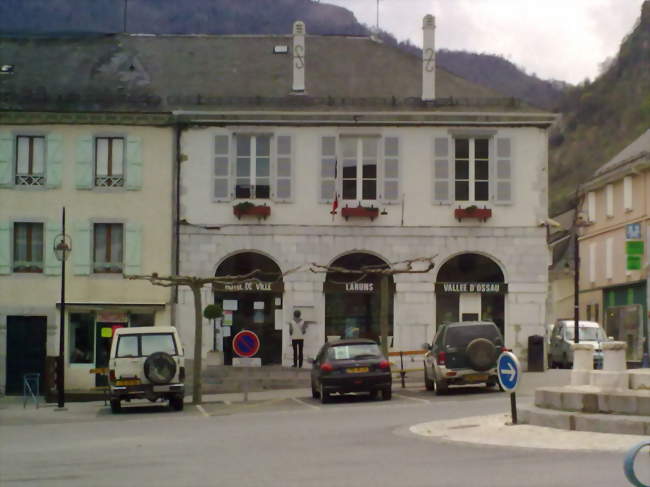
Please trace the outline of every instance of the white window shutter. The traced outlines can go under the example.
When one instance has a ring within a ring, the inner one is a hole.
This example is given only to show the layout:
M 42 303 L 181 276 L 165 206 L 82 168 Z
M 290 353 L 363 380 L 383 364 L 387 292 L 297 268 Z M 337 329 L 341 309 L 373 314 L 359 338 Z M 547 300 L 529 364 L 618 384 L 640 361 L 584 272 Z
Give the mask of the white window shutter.
M 399 137 L 388 136 L 383 139 L 383 166 L 381 172 L 383 178 L 382 182 L 383 192 L 382 199 L 385 203 L 392 204 L 400 203 L 400 186 L 399 182 L 400 178 L 400 154 Z
M 596 279 L 596 243 L 590 243 L 589 246 L 589 282 L 594 283 Z
M 88 136 L 77 137 L 76 158 L 76 166 L 75 175 L 76 187 L 79 189 L 90 189 L 93 187 L 94 159 L 94 142 L 93 137 Z
M 605 264 L 606 270 L 605 274 L 606 279 L 613 279 L 613 247 L 614 241 L 612 237 L 608 237 L 606 241 L 606 260 Z
M 512 149 L 512 139 L 508 138 L 496 138 L 495 143 L 495 148 L 494 167 L 492 172 L 493 176 L 493 202 L 496 204 L 511 204 L 513 200 L 512 195 L 512 176 L 513 172 Z
M 321 150 L 320 179 L 319 202 L 324 203 L 331 203 L 334 199 L 335 195 L 338 190 L 337 185 L 338 174 L 337 169 L 338 162 L 336 148 L 336 137 L 332 136 L 322 136 L 320 146 Z
M 213 191 L 213 196 L 216 201 L 232 201 L 231 175 L 232 164 L 230 155 L 231 147 L 230 137 L 227 135 L 215 135 L 214 142 Z
M 71 253 L 73 262 L 73 273 L 76 275 L 86 275 L 90 274 L 92 253 L 91 254 L 92 240 L 92 224 L 87 222 L 83 222 L 75 225 L 73 241 L 73 249 Z
M 453 189 L 452 185 L 453 177 L 452 154 L 450 139 L 447 137 L 434 138 L 433 157 L 433 190 L 432 199 L 434 204 L 443 205 L 447 205 L 451 204 L 453 197 Z
M 58 188 L 61 184 L 63 165 L 64 154 L 63 139 L 62 135 L 58 134 L 51 134 L 46 137 L 46 185 L 51 188 Z
M 632 182 L 633 182 L 632 176 L 626 176 L 623 180 L 623 187 L 624 209 L 627 213 L 628 212 L 633 210 L 633 186 Z
M 587 193 L 587 200 L 588 222 L 596 222 L 596 196 L 595 192 L 591 191 L 591 192 Z
M 9 274 L 11 271 L 11 249 L 12 245 L 10 223 L 6 221 L 0 221 L 0 274 Z
M 0 135 L 0 186 L 12 185 L 13 166 L 14 158 L 14 138 L 11 133 L 3 132 Z
M 54 252 L 54 244 L 56 237 L 62 233 L 62 231 L 60 223 L 51 222 L 47 222 L 45 226 L 45 230 L 44 247 L 43 251 L 44 255 L 44 274 L 49 275 L 60 275 L 61 271 L 61 263 L 57 258 Z
M 124 275 L 135 275 L 140 273 L 141 269 L 142 228 L 142 226 L 137 223 L 128 223 L 125 227 L 125 232 L 124 271 Z
M 614 213 L 613 196 L 614 191 L 613 184 L 607 184 L 605 189 L 606 203 L 606 216 L 608 217 L 612 217 Z
M 126 141 L 126 172 L 125 177 L 127 190 L 138 190 L 142 188 L 143 180 L 142 174 L 143 168 L 142 145 L 142 141 L 141 137 L 129 136 Z
M 273 188 L 274 200 L 278 202 L 292 202 L 293 172 L 293 168 L 292 164 L 293 158 L 293 143 L 291 135 L 277 135 L 275 147 L 276 152 L 274 173 L 275 177 Z

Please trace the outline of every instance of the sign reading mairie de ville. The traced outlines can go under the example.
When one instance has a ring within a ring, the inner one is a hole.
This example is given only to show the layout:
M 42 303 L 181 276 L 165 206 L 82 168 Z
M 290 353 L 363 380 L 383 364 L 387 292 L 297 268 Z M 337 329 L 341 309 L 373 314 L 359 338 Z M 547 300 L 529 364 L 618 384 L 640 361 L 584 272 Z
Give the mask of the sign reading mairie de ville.
M 279 281 L 273 282 L 266 282 L 254 280 L 248 280 L 246 281 L 229 283 L 221 282 L 213 284 L 213 292 L 267 292 L 282 293 L 284 290 L 283 282 Z
M 488 282 L 437 282 L 435 285 L 435 293 L 478 293 L 503 294 L 508 292 L 508 283 Z

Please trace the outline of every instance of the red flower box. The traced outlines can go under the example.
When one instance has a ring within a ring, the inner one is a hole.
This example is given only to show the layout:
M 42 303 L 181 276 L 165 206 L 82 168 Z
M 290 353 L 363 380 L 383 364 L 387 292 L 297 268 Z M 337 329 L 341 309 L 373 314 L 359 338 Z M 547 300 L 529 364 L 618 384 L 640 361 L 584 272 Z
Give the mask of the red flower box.
M 480 208 L 474 207 L 460 208 L 461 207 L 454 209 L 454 217 L 459 221 L 470 218 L 479 220 L 484 222 L 492 216 L 492 210 L 488 208 Z
M 233 212 L 235 216 L 239 219 L 243 216 L 254 216 L 260 219 L 264 218 L 265 219 L 270 216 L 271 210 L 271 206 L 261 205 L 235 205 L 233 208 Z
M 370 207 L 370 208 L 361 206 L 357 207 L 345 207 L 340 210 L 342 215 L 346 220 L 350 217 L 370 218 L 370 220 L 374 220 L 379 214 L 379 208 Z

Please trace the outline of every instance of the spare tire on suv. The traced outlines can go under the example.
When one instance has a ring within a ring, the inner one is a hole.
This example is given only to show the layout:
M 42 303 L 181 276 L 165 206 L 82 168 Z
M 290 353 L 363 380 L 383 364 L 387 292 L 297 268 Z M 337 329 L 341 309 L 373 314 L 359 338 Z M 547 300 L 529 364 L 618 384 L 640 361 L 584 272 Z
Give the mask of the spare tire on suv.
M 168 384 L 174 377 L 176 373 L 176 363 L 172 357 L 167 352 L 155 352 L 148 356 L 144 364 L 144 373 L 146 377 L 151 383 L 159 385 Z
M 478 371 L 485 371 L 494 367 L 494 364 L 497 358 L 497 350 L 493 342 L 485 338 L 476 338 L 469 343 L 466 348 L 467 359 L 472 368 Z

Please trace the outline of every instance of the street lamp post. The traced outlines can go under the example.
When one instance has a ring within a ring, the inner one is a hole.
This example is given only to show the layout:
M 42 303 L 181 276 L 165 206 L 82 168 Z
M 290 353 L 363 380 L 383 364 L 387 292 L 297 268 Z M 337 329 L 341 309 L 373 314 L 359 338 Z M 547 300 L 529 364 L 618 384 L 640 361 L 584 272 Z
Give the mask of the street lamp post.
M 59 354 L 57 362 L 57 402 L 60 409 L 64 408 L 64 373 L 65 329 L 65 263 L 68 256 L 72 249 L 70 237 L 65 234 L 65 206 L 62 209 L 62 233 L 55 238 L 54 245 L 54 252 L 56 257 L 61 263 L 61 288 L 60 315 Z

